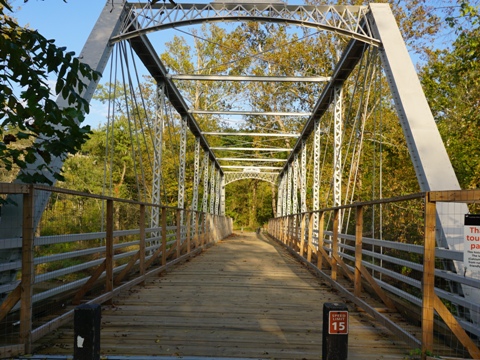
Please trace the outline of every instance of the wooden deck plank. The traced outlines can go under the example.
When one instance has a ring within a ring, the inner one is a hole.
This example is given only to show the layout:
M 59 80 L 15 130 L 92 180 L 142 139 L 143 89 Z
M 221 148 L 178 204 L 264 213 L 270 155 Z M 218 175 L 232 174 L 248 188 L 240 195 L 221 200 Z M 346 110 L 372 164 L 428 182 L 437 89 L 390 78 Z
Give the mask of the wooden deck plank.
M 174 268 L 167 274 L 148 280 L 146 284 L 127 291 L 113 301 L 113 305 L 102 308 L 101 354 L 107 356 L 198 356 L 238 358 L 319 359 L 322 353 L 322 311 L 324 302 L 346 302 L 326 284 L 311 274 L 282 248 L 254 234 L 246 234 L 241 236 L 235 236 L 219 243 L 197 257 Z M 368 315 L 350 308 L 349 360 L 402 359 L 410 350 L 385 330 L 373 323 Z M 60 354 L 71 355 L 73 351 L 73 330 L 65 327 L 36 344 L 36 354 Z

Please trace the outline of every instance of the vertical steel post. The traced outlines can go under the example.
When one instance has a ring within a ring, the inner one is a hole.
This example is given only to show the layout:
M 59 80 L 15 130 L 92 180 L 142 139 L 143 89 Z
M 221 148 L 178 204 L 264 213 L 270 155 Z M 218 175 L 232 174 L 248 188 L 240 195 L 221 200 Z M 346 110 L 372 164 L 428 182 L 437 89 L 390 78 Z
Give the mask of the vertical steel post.
M 181 122 L 180 150 L 179 153 L 179 161 L 180 167 L 179 165 L 178 186 L 178 203 L 177 207 L 183 210 L 185 201 L 185 178 L 186 156 L 187 130 L 187 121 L 186 117 L 182 117 Z M 181 224 L 183 224 L 183 214 L 182 212 L 181 220 Z
M 277 193 L 277 217 L 279 217 L 283 216 L 282 208 L 283 200 L 283 190 L 284 176 L 282 175 L 279 181 Z
M 200 180 L 200 137 L 196 137 L 195 140 L 194 164 L 194 183 L 192 201 L 191 209 L 195 211 L 198 209 L 198 196 Z
M 314 141 L 313 145 L 314 151 L 314 158 L 313 181 L 313 211 L 319 210 L 320 206 L 320 184 L 321 168 L 320 164 L 321 142 L 321 138 L 320 119 L 315 119 L 314 124 Z M 318 232 L 319 226 L 319 217 L 317 212 L 312 214 L 313 218 L 312 231 L 314 232 Z
M 215 183 L 216 175 L 215 177 L 216 168 L 215 163 L 212 159 L 211 168 L 210 188 L 210 209 L 209 213 L 212 214 L 214 213 L 215 190 Z
M 298 153 L 294 153 L 294 157 L 292 175 L 292 214 L 298 214 L 298 188 L 299 172 L 299 168 Z M 298 241 L 298 217 L 293 215 L 292 220 L 292 229 L 291 227 L 292 235 L 292 247 L 295 242 Z
M 195 140 L 194 163 L 194 183 L 192 201 L 191 210 L 196 211 L 198 210 L 198 196 L 201 177 L 200 170 L 200 152 L 201 146 L 200 141 L 200 137 L 196 137 Z M 194 220 L 191 216 L 189 223 L 187 220 L 186 225 L 189 230 L 194 224 Z
M 299 168 L 298 153 L 295 153 L 294 156 L 293 168 L 292 173 L 292 184 L 293 188 L 292 197 L 292 214 L 297 214 L 298 212 L 298 190 Z
M 225 176 L 223 175 L 221 175 L 220 186 L 220 209 L 219 214 L 223 216 L 225 215 Z
M 287 200 L 286 198 L 287 204 L 286 215 L 290 215 L 292 210 L 292 178 L 293 168 L 292 164 L 289 164 L 288 166 L 287 183 Z
M 219 215 L 220 200 L 221 182 L 221 175 L 219 169 L 216 169 L 216 179 L 215 198 L 214 213 L 215 215 Z
M 209 192 L 208 184 L 209 186 L 208 177 L 209 159 L 209 155 L 208 151 L 204 151 L 203 166 L 204 170 L 203 189 L 202 210 L 204 212 L 208 212 L 208 190 Z
M 334 199 L 333 206 L 341 206 L 342 184 L 342 155 L 341 151 L 342 143 L 342 91 L 343 87 L 340 85 L 336 85 L 334 89 L 334 97 L 335 95 L 334 104 L 334 180 Z
M 155 111 L 154 128 L 154 145 L 153 149 L 154 155 L 154 160 L 152 186 L 152 204 L 161 205 L 161 189 L 162 167 L 163 143 L 164 121 L 165 96 L 164 89 L 164 83 L 157 83 L 155 103 L 156 107 Z M 150 228 L 160 228 L 160 208 L 152 205 L 151 210 Z M 159 237 L 159 232 L 157 231 L 150 235 L 154 237 Z
M 306 141 L 305 139 L 302 139 L 301 160 L 301 164 L 300 168 L 301 172 L 301 177 L 300 182 L 301 188 L 300 193 L 301 191 L 301 212 L 303 213 L 307 212 L 306 197 L 306 154 L 307 150 Z

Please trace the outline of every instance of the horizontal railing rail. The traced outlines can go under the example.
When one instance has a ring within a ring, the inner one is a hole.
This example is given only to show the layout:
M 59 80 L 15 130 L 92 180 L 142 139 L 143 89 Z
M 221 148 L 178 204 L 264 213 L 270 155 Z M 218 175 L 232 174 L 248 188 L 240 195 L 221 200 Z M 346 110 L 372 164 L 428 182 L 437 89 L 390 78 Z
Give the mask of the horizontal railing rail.
M 444 234 L 436 228 L 436 203 L 445 202 L 467 203 L 470 213 L 479 212 L 480 190 L 466 190 L 419 193 L 402 197 L 357 203 L 271 219 L 268 225 L 268 234 L 281 243 L 322 277 L 343 293 L 350 300 L 373 316 L 412 347 L 421 349 L 423 354 L 444 354 L 450 356 L 480 358 L 479 342 L 480 336 L 480 302 L 464 297 L 464 291 L 469 291 L 480 295 L 480 277 L 478 272 L 467 272 L 462 248 L 450 249 L 437 245 L 446 243 L 438 240 L 442 236 L 455 236 L 462 240 L 463 228 L 449 229 L 453 234 Z M 421 336 L 415 336 L 362 300 L 361 293 L 367 291 L 383 302 L 386 308 L 402 313 L 411 321 L 421 325 Z M 434 341 L 435 336 L 441 338 L 440 344 L 448 344 L 449 348 L 444 348 Z
M 0 250 L 9 255 L 0 259 L 0 330 L 4 336 L 0 336 L 0 357 L 4 358 L 32 352 L 32 343 L 73 319 L 73 308 L 80 303 L 107 303 L 121 291 L 143 282 L 147 277 L 161 272 L 177 263 L 197 254 L 204 248 L 232 233 L 232 220 L 226 217 L 201 212 L 91 194 L 50 187 L 29 185 L 0 184 L 0 196 L 7 194 L 23 194 L 23 217 L 10 226 L 20 228 L 21 236 L 0 240 Z M 33 228 L 32 214 L 35 198 L 39 192 L 49 192 L 49 201 L 37 228 Z M 159 214 L 159 218 L 152 222 L 155 213 Z M 150 226 L 154 222 L 161 226 Z M 160 209 L 154 213 L 153 208 Z

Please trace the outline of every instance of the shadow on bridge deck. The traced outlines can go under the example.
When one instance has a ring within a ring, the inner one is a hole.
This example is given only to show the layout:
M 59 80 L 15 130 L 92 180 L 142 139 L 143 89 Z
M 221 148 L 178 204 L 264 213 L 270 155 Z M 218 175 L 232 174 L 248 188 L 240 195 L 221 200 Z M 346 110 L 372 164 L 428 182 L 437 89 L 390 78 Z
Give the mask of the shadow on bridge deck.
M 324 302 L 345 302 L 342 298 L 300 264 L 283 248 L 261 235 L 250 233 L 234 235 L 214 246 L 197 257 L 174 268 L 168 273 L 150 280 L 143 286 L 137 286 L 115 299 L 113 306 L 103 306 L 102 314 L 101 355 L 110 358 L 130 356 L 161 356 L 290 359 L 319 359 L 322 355 L 322 308 Z M 410 350 L 385 330 L 379 327 L 364 313 L 358 312 L 348 304 L 350 309 L 349 359 L 403 359 Z M 36 344 L 35 354 L 73 355 L 73 329 L 63 328 Z

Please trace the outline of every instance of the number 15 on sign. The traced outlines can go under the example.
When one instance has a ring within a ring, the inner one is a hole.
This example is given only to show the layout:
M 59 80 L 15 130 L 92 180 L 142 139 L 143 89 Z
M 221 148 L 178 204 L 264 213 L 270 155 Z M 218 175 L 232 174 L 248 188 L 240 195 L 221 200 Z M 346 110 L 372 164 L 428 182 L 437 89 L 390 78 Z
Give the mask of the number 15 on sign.
M 330 312 L 329 313 L 329 334 L 348 334 L 348 311 L 332 311 Z

